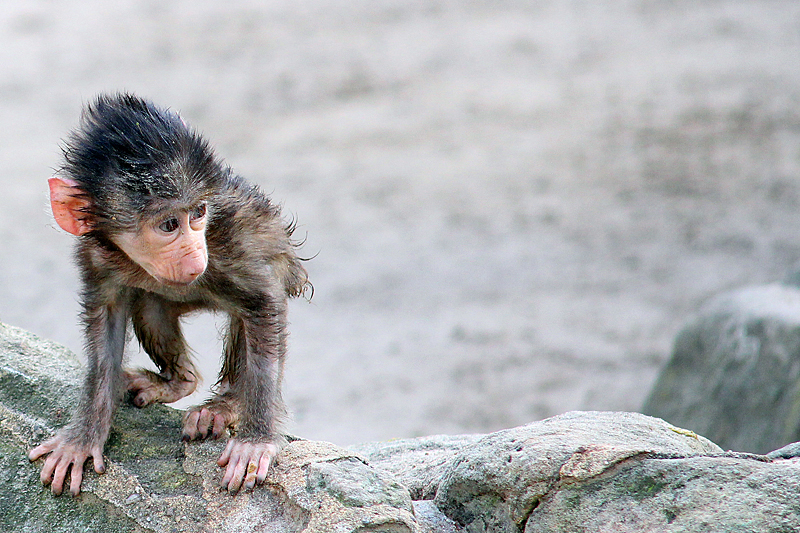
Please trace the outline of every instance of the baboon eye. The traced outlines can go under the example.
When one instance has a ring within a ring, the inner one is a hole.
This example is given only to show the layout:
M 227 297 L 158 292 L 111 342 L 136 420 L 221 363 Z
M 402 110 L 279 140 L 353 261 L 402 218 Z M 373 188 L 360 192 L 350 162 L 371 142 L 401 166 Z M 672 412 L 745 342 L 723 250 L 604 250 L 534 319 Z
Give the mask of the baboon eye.
M 190 220 L 195 221 L 203 218 L 206 214 L 206 203 L 204 202 L 193 208 L 190 212 Z
M 178 229 L 179 225 L 180 225 L 178 219 L 174 217 L 167 219 L 158 226 L 160 230 L 166 233 L 171 233 Z

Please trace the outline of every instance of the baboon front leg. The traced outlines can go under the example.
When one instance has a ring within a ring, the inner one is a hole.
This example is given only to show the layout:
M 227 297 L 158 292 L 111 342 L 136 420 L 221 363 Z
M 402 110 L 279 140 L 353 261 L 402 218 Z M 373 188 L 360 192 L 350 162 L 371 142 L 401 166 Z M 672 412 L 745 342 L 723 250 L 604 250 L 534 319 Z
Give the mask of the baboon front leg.
M 140 408 L 155 402 L 162 403 L 174 402 L 194 392 L 198 383 L 198 374 L 188 354 L 188 350 L 180 328 L 179 317 L 186 310 L 153 294 L 145 293 L 135 302 L 132 312 L 132 320 L 135 334 L 140 344 L 159 369 L 158 374 L 145 369 L 126 370 L 124 374 L 127 384 L 127 390 L 132 394 L 132 402 Z
M 184 418 L 183 439 L 188 440 L 204 439 L 210 437 L 216 439 L 222 436 L 227 428 L 234 429 L 238 421 L 241 408 L 241 401 L 231 392 L 231 385 L 236 379 L 241 367 L 246 362 L 246 348 L 244 344 L 245 336 L 242 320 L 236 317 L 231 317 L 224 348 L 224 360 L 214 396 L 202 404 L 188 410 Z
M 122 359 L 124 350 L 128 311 L 126 297 L 122 296 L 120 301 L 100 306 L 86 306 L 85 318 L 86 326 L 88 366 L 82 395 L 70 422 L 54 436 L 30 451 L 29 456 L 31 461 L 47 455 L 40 478 L 44 485 L 50 485 L 55 496 L 61 494 L 69 476 L 69 489 L 73 497 L 79 493 L 83 476 L 84 464 L 91 456 L 96 473 L 104 473 L 103 449 L 110 430 L 112 417 L 118 400 L 117 396 Z
M 220 436 L 220 428 L 233 427 L 234 433 L 216 464 L 226 469 L 220 484 L 232 493 L 242 488 L 251 489 L 263 482 L 281 447 L 285 442 L 278 429 L 279 420 L 285 413 L 280 392 L 286 341 L 286 302 L 285 298 L 265 298 L 267 304 L 262 313 L 243 316 L 232 316 L 225 352 L 225 358 L 217 395 L 205 404 L 190 411 L 184 420 L 184 439 L 206 438 L 209 434 L 216 437 Z

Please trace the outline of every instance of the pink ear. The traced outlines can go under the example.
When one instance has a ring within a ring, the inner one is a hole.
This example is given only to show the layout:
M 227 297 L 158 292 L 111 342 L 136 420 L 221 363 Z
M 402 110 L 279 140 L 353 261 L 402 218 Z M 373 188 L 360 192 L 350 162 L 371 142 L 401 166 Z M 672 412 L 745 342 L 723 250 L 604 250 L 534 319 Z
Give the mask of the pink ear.
M 80 236 L 92 230 L 88 214 L 84 210 L 90 206 L 90 201 L 78 195 L 82 192 L 75 181 L 66 178 L 50 177 L 48 181 L 51 205 L 54 217 L 59 226 L 66 231 L 74 235 Z

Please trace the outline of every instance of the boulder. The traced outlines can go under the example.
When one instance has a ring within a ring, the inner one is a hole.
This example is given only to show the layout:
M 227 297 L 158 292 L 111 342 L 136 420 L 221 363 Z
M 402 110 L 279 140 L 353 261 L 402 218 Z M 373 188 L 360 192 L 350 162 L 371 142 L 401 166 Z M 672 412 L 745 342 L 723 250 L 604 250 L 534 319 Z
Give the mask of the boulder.
M 560 487 L 538 505 L 525 524 L 525 533 L 540 533 L 557 531 L 693 533 L 726 533 L 736 531 L 752 533 L 800 531 L 800 503 L 797 498 L 800 482 L 797 462 L 768 462 L 761 458 L 730 455 L 717 456 L 671 457 L 644 454 L 615 465 L 607 471 L 593 477 L 571 482 L 562 475 Z
M 634 413 L 574 412 L 476 438 L 468 435 L 462 445 L 452 446 L 459 438 L 443 439 L 438 437 L 360 446 L 356 449 L 373 465 L 399 476 L 408 476 L 409 464 L 426 463 L 425 452 L 432 458 L 429 471 L 418 465 L 419 486 L 436 493 L 432 503 L 455 523 L 448 532 L 542 533 L 555 531 L 697 533 L 743 531 L 753 533 L 800 530 L 800 460 L 795 459 L 800 443 L 768 456 L 723 451 L 707 439 L 652 417 Z M 432 479 L 433 470 L 442 473 L 437 482 Z
M 764 453 L 800 439 L 800 291 L 794 286 L 776 284 L 765 286 L 745 288 L 721 295 L 708 302 L 677 336 L 671 358 L 660 374 L 643 408 L 644 413 L 659 417 L 702 434 L 728 449 Z
M 69 351 L 17 329 L 0 325 L 0 477 L 0 530 L 35 532 L 115 532 L 426 533 L 585 531 L 626 531 L 697 532 L 742 530 L 755 533 L 800 530 L 800 459 L 800 444 L 790 445 L 767 456 L 725 452 L 707 439 L 656 418 L 634 413 L 575 412 L 486 435 L 438 436 L 359 445 L 347 450 L 326 442 L 293 440 L 281 451 L 264 487 L 232 496 L 217 487 L 222 471 L 214 464 L 224 442 L 181 443 L 180 412 L 165 406 L 119 408 L 105 452 L 107 471 L 103 476 L 88 472 L 80 497 L 54 497 L 38 481 L 41 462 L 29 463 L 26 452 L 66 422 L 80 384 L 81 365 Z
M 27 460 L 27 451 L 68 421 L 84 373 L 77 358 L 66 349 L 39 339 L 19 329 L 0 325 L 0 474 L 4 483 L 0 493 L 0 530 L 35 532 L 242 532 L 426 532 L 416 521 L 409 491 L 384 471 L 372 468 L 355 453 L 328 443 L 297 440 L 286 446 L 279 455 L 265 487 L 231 496 L 218 487 L 222 471 L 215 465 L 224 442 L 181 443 L 181 412 L 158 404 L 141 410 L 123 404 L 115 416 L 112 432 L 105 448 L 107 472 L 100 476 L 88 471 L 81 495 L 55 497 L 38 481 L 42 461 L 32 464 Z
M 560 481 L 567 485 L 591 479 L 617 464 L 639 456 L 649 454 L 681 457 L 722 452 L 716 445 L 699 436 L 681 431 L 660 420 L 629 413 L 573 412 L 536 423 L 491 434 L 460 454 L 445 473 L 435 497 L 438 508 L 459 523 L 487 531 L 515 531 L 524 527 L 534 512 Z

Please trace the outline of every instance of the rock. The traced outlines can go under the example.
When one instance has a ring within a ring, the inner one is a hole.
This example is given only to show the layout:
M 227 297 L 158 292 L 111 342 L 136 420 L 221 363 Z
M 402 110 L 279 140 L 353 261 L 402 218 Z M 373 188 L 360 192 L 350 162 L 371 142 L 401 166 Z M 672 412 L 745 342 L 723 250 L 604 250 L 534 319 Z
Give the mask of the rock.
M 795 442 L 787 445 L 777 450 L 771 452 L 767 454 L 767 457 L 771 459 L 789 459 L 797 457 L 800 457 L 800 442 Z
M 800 471 L 797 462 L 771 463 L 746 458 L 706 457 L 666 458 L 643 455 L 620 463 L 605 473 L 575 484 L 561 478 L 558 488 L 532 512 L 525 525 L 524 533 L 540 533 L 556 531 L 670 532 L 701 533 L 744 531 L 751 533 L 800 531 L 800 502 L 797 497 L 800 486 Z
M 800 439 L 800 291 L 795 287 L 777 284 L 736 290 L 713 299 L 683 329 L 676 338 L 672 357 L 660 374 L 643 408 L 644 412 L 705 435 L 725 448 L 763 453 Z
M 432 500 L 438 489 L 438 485 L 446 469 L 459 452 L 464 448 L 479 441 L 484 435 L 462 435 L 454 436 L 440 435 L 408 439 L 399 439 L 384 443 L 379 442 L 365 443 L 349 447 L 353 451 L 366 458 L 372 466 L 386 470 L 396 476 L 399 481 L 408 488 L 414 500 Z
M 270 480 L 283 489 L 282 504 L 291 512 L 293 520 L 291 531 L 325 532 L 342 531 L 381 531 L 396 533 L 417 531 L 411 499 L 408 490 L 383 471 L 374 469 L 353 453 L 323 442 L 297 441 L 304 442 L 303 446 L 288 445 L 282 452 Z
M 422 533 L 460 533 L 464 531 L 463 528 L 445 516 L 432 500 L 413 501 L 415 515 Z
M 36 532 L 257 532 L 427 532 L 416 522 L 409 491 L 384 471 L 371 468 L 359 455 L 329 443 L 298 440 L 287 445 L 279 455 L 266 485 L 252 492 L 232 496 L 218 489 L 221 471 L 215 464 L 224 442 L 181 443 L 181 413 L 167 406 L 152 406 L 142 410 L 123 405 L 115 416 L 112 432 L 105 449 L 107 472 L 100 476 L 88 471 L 80 497 L 54 497 L 38 481 L 42 460 L 32 465 L 27 458 L 27 451 L 67 421 L 84 373 L 76 357 L 65 349 L 8 326 L 0 325 L 0 477 L 4 483 L 0 493 L 0 530 Z
M 522 529 L 542 503 L 560 484 L 573 484 L 589 480 L 630 459 L 650 454 L 676 457 L 720 453 L 721 449 L 706 439 L 672 426 L 661 420 L 632 413 L 573 412 L 524 426 L 491 434 L 463 450 L 445 472 L 435 499 L 436 505 L 449 517 L 472 531 L 518 532 Z
M 800 442 L 764 456 L 723 451 L 709 440 L 660 420 L 636 413 L 575 412 L 487 435 L 439 436 L 360 445 L 347 450 L 325 442 L 294 440 L 281 451 L 264 487 L 232 496 L 218 489 L 221 470 L 214 464 L 224 442 L 181 444 L 180 413 L 164 405 L 140 409 L 120 407 L 106 448 L 107 472 L 101 476 L 88 472 L 80 497 L 53 497 L 39 482 L 40 461 L 31 465 L 25 452 L 67 420 L 82 372 L 77 359 L 67 351 L 14 328 L 0 325 L 0 531 L 89 532 L 443 533 L 585 531 L 650 531 L 691 533 L 740 530 L 754 533 L 800 530 L 800 458 Z
M 424 510 L 440 521 L 429 530 L 450 533 L 504 532 L 523 533 L 562 531 L 694 533 L 744 531 L 755 533 L 800 530 L 800 503 L 796 497 L 800 484 L 800 459 L 776 460 L 753 454 L 726 452 L 705 438 L 652 417 L 631 413 L 575 412 L 484 436 L 434 437 L 360 445 L 353 448 L 373 465 L 403 477 L 408 484 L 427 491 L 436 486 L 434 502 L 413 502 L 421 523 Z M 800 450 L 800 443 L 773 454 L 773 458 L 794 456 Z M 450 518 L 450 522 L 440 517 L 441 511 Z M 433 472 L 442 476 L 436 483 Z

